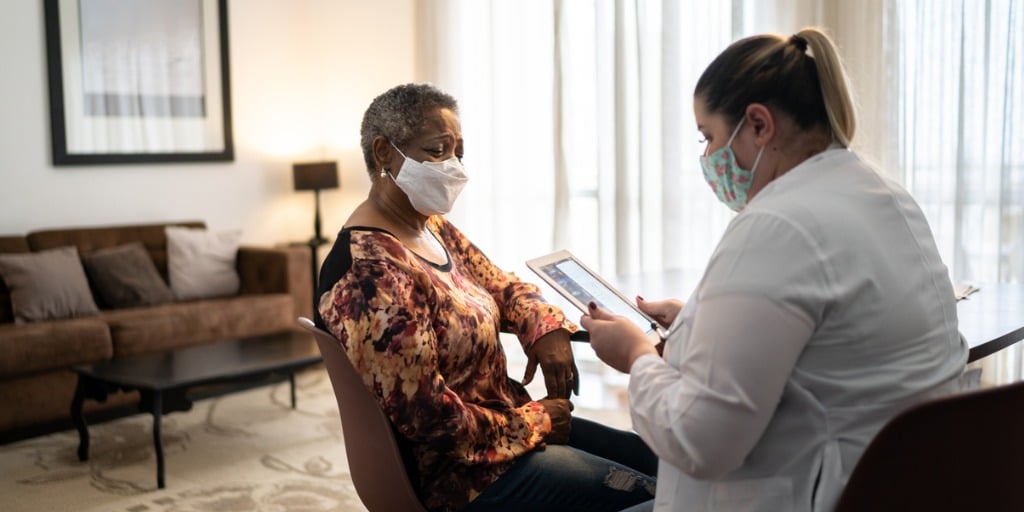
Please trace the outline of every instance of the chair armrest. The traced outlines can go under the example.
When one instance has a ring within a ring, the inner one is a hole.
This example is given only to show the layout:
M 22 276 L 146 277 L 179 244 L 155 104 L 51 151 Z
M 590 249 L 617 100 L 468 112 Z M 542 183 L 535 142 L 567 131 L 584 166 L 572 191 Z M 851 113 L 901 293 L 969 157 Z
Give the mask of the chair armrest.
M 237 255 L 237 269 L 240 279 L 240 294 L 286 293 L 292 296 L 295 309 L 294 314 L 312 317 L 312 278 L 310 266 L 311 253 L 308 247 L 260 247 L 244 246 L 239 248 Z

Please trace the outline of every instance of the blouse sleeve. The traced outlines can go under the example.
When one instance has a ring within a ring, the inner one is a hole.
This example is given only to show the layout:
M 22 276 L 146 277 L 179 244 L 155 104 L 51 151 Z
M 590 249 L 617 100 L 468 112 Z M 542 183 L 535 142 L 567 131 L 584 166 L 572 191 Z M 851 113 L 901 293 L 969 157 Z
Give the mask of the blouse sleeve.
M 340 340 L 356 370 L 362 375 L 364 383 L 374 394 L 392 423 L 402 435 L 439 453 L 447 454 L 467 464 L 511 460 L 535 447 L 551 429 L 550 419 L 541 404 L 532 401 L 515 408 L 498 404 L 493 408 L 464 402 L 447 385 L 439 370 L 436 338 L 430 323 L 428 288 L 418 285 L 416 276 L 384 261 L 355 261 L 348 273 L 325 294 L 320 303 L 319 308 L 328 330 Z
M 714 479 L 740 466 L 767 428 L 797 362 L 824 313 L 830 295 L 827 265 L 814 239 L 783 217 L 746 211 L 731 224 L 709 264 L 696 298 L 681 311 L 676 335 L 668 343 L 680 343 L 676 352 L 666 348 L 666 360 L 648 355 L 637 359 L 632 366 L 629 393 L 634 428 L 660 457 L 695 478 Z
M 701 302 L 693 322 L 691 341 L 683 366 L 677 369 L 655 355 L 642 356 L 635 361 L 630 372 L 629 395 L 633 427 L 659 457 L 695 478 L 714 479 L 738 467 L 764 432 L 780 400 L 788 378 L 813 329 L 810 319 L 801 312 L 781 305 L 767 298 L 732 295 L 717 297 Z
M 438 223 L 437 228 L 453 258 L 459 260 L 463 268 L 472 278 L 489 292 L 496 302 L 501 312 L 501 329 L 517 335 L 525 351 L 538 339 L 549 332 L 561 328 L 571 333 L 577 332 L 578 327 L 568 319 L 560 308 L 546 302 L 537 286 L 523 281 L 513 273 L 504 271 L 492 262 L 484 253 L 453 225 L 442 218 L 436 217 Z

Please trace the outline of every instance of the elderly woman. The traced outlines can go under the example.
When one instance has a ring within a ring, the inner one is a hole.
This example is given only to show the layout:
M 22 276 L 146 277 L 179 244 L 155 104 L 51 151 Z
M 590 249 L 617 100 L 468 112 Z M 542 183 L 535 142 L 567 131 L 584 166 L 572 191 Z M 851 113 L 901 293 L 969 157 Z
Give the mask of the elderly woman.
M 637 436 L 570 416 L 569 392 L 578 389 L 578 377 L 569 342 L 569 333 L 577 329 L 558 308 L 544 302 L 537 287 L 501 270 L 444 217 L 468 179 L 461 162 L 464 146 L 455 99 L 429 85 L 411 84 L 396 87 L 375 98 L 366 112 L 361 127 L 363 153 L 372 184 L 368 198 L 353 211 L 321 269 L 316 322 L 336 337 L 391 421 L 409 456 L 406 463 L 423 503 L 432 510 L 617 510 L 652 498 L 656 458 Z M 528 357 L 526 382 L 540 364 L 549 396 L 534 402 L 521 383 L 509 378 L 498 334 L 502 328 L 517 335 Z

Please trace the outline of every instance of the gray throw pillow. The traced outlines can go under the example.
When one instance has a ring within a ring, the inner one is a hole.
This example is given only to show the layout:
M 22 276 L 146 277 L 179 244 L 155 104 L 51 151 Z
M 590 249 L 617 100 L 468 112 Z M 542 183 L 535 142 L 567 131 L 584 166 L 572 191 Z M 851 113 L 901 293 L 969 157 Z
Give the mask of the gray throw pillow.
M 174 298 L 170 289 L 159 274 L 154 263 L 141 243 L 132 243 L 111 248 L 99 250 L 81 258 L 89 280 L 103 307 L 115 309 L 158 305 L 172 302 Z
M 177 300 L 186 300 L 217 297 L 238 294 L 240 287 L 240 278 L 236 268 L 236 262 L 241 236 L 241 230 L 231 230 L 218 232 L 174 226 L 167 226 L 165 230 L 167 249 L 169 285 Z
M 28 253 L 0 254 L 0 273 L 10 291 L 15 324 L 97 314 L 98 309 L 94 301 L 76 247 L 69 246 L 50 250 Z

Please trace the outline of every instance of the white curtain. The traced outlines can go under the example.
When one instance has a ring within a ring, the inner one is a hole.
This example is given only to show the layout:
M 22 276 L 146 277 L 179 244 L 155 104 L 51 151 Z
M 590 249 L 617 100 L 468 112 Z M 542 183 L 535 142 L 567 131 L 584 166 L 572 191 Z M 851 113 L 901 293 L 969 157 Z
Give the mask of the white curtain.
M 894 63 L 899 91 L 898 123 L 890 133 L 898 143 L 898 158 L 904 182 L 928 215 L 944 258 L 956 280 L 983 283 L 1024 282 L 1024 0 L 917 0 L 899 2 L 892 15 L 898 58 Z M 1021 378 L 1022 350 L 1014 346 L 989 359 L 985 371 L 994 381 L 1004 382 Z
M 959 279 L 985 282 L 1024 281 L 1024 79 L 1024 1 L 931 0 L 900 2 L 896 15 L 899 31 L 899 80 L 901 104 L 896 136 L 900 144 L 900 162 L 905 182 L 938 229 L 936 235 L 952 274 Z
M 496 262 L 519 271 L 525 259 L 558 248 L 569 248 L 592 266 L 609 275 L 676 269 L 699 274 L 732 214 L 708 191 L 699 167 L 700 148 L 692 114 L 692 90 L 701 71 L 732 40 L 759 32 L 790 34 L 807 25 L 823 26 L 839 44 L 857 96 L 859 124 L 853 147 L 907 187 L 924 208 L 955 282 L 1022 282 L 1024 274 L 1024 0 L 759 0 L 704 1 L 676 0 L 434 0 L 419 3 L 419 79 L 436 83 L 460 99 L 470 182 L 452 217 Z M 1021 353 L 1007 352 L 1017 358 L 1006 364 L 1019 376 Z
M 819 20 L 819 0 L 778 1 L 680 2 L 673 0 L 558 0 L 523 2 L 508 0 L 436 0 L 418 3 L 419 79 L 437 84 L 459 98 L 466 145 L 466 165 L 472 177 L 451 218 L 495 259 L 507 266 L 520 269 L 522 260 L 559 248 L 569 248 L 602 272 L 624 274 L 678 267 L 699 273 L 731 214 L 709 192 L 699 170 L 699 135 L 692 120 L 692 91 L 698 75 L 712 58 L 737 37 L 779 25 L 789 32 Z M 777 7 L 780 3 L 802 7 L 794 12 Z

